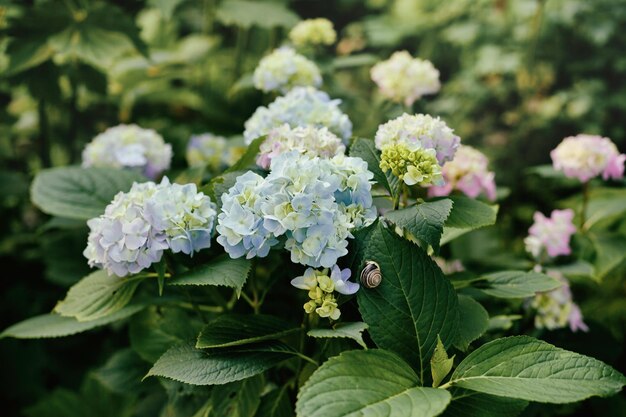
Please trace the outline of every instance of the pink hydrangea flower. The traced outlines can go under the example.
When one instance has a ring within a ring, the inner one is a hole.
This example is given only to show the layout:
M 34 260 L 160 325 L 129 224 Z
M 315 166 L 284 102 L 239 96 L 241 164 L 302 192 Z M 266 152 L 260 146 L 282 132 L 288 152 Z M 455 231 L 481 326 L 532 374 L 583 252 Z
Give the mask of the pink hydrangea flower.
M 568 255 L 572 252 L 569 244 L 571 236 L 576 232 L 576 228 L 572 222 L 574 215 L 574 211 L 570 209 L 564 210 L 554 210 L 549 218 L 536 211 L 533 218 L 535 223 L 529 228 L 529 235 L 525 240 L 526 248 L 535 258 L 539 258 L 545 249 L 549 257 L 555 257 L 561 255 Z
M 442 169 L 445 185 L 430 187 L 428 191 L 429 196 L 448 196 L 453 190 L 457 190 L 471 198 L 475 198 L 483 193 L 490 200 L 495 200 L 496 194 L 495 173 L 488 171 L 488 160 L 486 156 L 479 151 L 469 146 L 460 145 L 453 160 L 446 163 Z
M 602 175 L 603 179 L 621 179 L 624 175 L 626 156 L 625 154 L 621 154 L 613 142 L 608 138 L 598 136 L 583 134 L 565 138 L 551 153 L 554 168 L 559 171 L 562 171 L 567 177 L 576 178 L 582 182 L 586 182 L 595 177 Z

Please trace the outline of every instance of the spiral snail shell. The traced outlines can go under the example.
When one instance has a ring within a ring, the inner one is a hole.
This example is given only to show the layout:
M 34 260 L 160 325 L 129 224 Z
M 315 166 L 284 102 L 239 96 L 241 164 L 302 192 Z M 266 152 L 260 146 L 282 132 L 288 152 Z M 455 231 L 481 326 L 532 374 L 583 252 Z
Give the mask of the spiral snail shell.
M 376 262 L 372 261 L 366 261 L 365 265 L 360 275 L 360 280 L 363 286 L 367 288 L 376 288 L 381 283 L 382 279 L 382 274 L 379 266 Z

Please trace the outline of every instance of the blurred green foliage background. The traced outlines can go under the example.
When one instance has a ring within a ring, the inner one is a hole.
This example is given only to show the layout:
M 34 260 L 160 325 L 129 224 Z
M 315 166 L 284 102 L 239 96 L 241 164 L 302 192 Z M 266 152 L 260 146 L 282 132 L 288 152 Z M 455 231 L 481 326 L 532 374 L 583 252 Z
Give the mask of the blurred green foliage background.
M 0 2 L 0 216 L 0 260 L 4 268 L 0 297 L 0 328 L 51 309 L 68 287 L 88 271 L 82 256 L 86 226 L 53 225 L 29 203 L 28 186 L 34 174 L 45 167 L 80 163 L 80 153 L 85 144 L 108 126 L 131 122 L 157 130 L 175 147 L 174 168 L 184 169 L 184 148 L 190 135 L 206 131 L 235 137 L 242 134 L 244 122 L 258 106 L 273 100 L 252 88 L 251 73 L 262 56 L 282 43 L 290 27 L 302 18 L 325 17 L 333 22 L 340 36 L 336 46 L 317 57 L 324 73 L 323 89 L 344 102 L 343 107 L 354 123 L 355 135 L 372 137 L 378 124 L 403 111 L 386 105 L 378 98 L 369 76 L 370 65 L 403 48 L 415 56 L 431 60 L 441 72 L 443 88 L 439 94 L 416 103 L 413 110 L 440 116 L 469 144 L 479 147 L 492 158 L 498 184 L 510 188 L 510 196 L 502 203 L 501 234 L 510 237 L 524 237 L 534 209 L 545 209 L 569 193 L 528 178 L 527 167 L 549 163 L 549 153 L 564 137 L 583 132 L 609 136 L 623 152 L 626 148 L 626 8 L 624 0 L 335 0 L 252 1 L 232 0 L 19 0 Z M 1 341 L 3 415 L 17 415 L 56 387 L 81 388 L 80 394 L 62 391 L 47 405 L 26 409 L 29 416 L 80 415 L 84 397 L 101 408 L 90 408 L 90 415 L 128 415 L 124 397 L 102 391 L 93 378 L 83 381 L 87 371 L 102 364 L 127 336 L 110 329 L 74 338 L 46 341 Z M 605 339 L 595 334 L 593 355 L 605 360 L 624 360 L 622 339 L 626 304 L 622 299 L 605 314 L 616 319 Z M 593 400 L 581 409 L 559 407 L 561 415 L 589 415 L 600 407 L 607 416 L 624 413 L 624 402 Z M 552 415 L 554 408 L 530 408 L 525 415 Z M 477 257 L 495 248 L 487 234 Z M 574 349 L 584 354 L 590 347 Z M 185 415 L 174 409 L 171 415 Z

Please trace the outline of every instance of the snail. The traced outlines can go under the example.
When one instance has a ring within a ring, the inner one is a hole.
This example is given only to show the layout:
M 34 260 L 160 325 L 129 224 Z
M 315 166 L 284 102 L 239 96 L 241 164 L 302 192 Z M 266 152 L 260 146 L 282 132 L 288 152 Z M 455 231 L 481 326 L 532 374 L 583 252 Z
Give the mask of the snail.
M 379 266 L 376 262 L 372 261 L 366 261 L 365 265 L 360 275 L 360 280 L 364 287 L 369 288 L 376 288 L 381 283 L 382 279 L 382 274 Z

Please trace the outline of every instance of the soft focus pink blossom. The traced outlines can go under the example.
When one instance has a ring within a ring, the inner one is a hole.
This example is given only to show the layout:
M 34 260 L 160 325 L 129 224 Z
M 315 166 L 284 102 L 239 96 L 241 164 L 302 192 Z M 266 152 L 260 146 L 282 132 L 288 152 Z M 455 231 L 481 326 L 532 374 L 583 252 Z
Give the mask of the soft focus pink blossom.
M 582 182 L 586 182 L 595 177 L 602 175 L 603 179 L 618 179 L 624 177 L 624 166 L 626 159 L 626 154 L 620 154 L 614 143 L 608 138 L 598 136 L 583 134 L 565 138 L 550 154 L 552 159 L 554 168 L 559 171 L 562 171 L 567 177 L 576 178 Z
M 442 171 L 446 184 L 442 186 L 436 186 L 430 187 L 428 193 L 430 197 L 439 196 L 446 196 L 456 189 L 471 198 L 475 198 L 484 193 L 489 200 L 495 200 L 496 194 L 495 173 L 488 171 L 488 160 L 484 154 L 469 146 L 462 145 L 458 147 L 454 160 L 448 162 L 443 166 Z
M 572 252 L 569 244 L 571 236 L 576 232 L 576 228 L 572 222 L 574 215 L 574 211 L 570 209 L 564 210 L 554 210 L 549 218 L 539 212 L 535 212 L 534 217 L 534 223 L 529 230 L 529 235 L 525 240 L 527 250 L 535 257 L 539 258 L 544 249 L 550 257 L 555 257 L 561 255 L 568 255 Z

